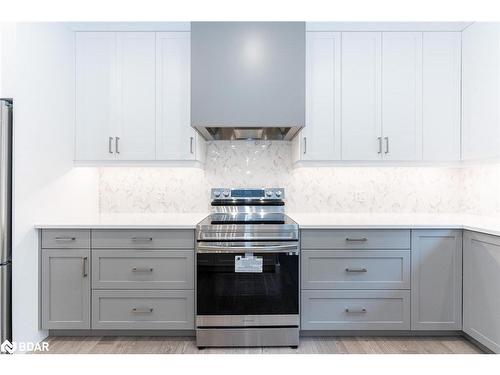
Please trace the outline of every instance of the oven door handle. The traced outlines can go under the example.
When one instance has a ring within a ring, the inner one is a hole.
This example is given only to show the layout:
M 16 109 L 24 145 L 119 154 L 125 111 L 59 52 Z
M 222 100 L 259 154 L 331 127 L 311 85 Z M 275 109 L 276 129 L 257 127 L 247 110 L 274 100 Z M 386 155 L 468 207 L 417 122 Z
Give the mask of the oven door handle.
M 197 253 L 292 253 L 297 256 L 299 249 L 297 244 L 292 245 L 279 245 L 257 246 L 248 247 L 242 246 L 228 246 L 206 245 L 197 245 Z

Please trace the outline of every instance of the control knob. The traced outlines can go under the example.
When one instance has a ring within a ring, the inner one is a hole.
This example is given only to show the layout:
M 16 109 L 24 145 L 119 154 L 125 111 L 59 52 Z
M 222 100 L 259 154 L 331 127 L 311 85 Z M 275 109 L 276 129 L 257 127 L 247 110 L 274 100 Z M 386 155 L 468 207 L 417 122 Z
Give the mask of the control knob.
M 224 191 L 223 194 L 223 196 L 227 198 L 228 196 L 229 198 L 230 192 L 228 191 Z
M 219 198 L 221 194 L 220 191 L 215 191 L 214 193 L 214 197 Z
M 278 191 L 275 192 L 276 197 L 279 197 L 277 198 L 281 197 L 282 193 L 282 192 L 278 190 Z
M 266 191 L 266 196 L 268 197 L 272 197 L 273 193 L 272 191 Z

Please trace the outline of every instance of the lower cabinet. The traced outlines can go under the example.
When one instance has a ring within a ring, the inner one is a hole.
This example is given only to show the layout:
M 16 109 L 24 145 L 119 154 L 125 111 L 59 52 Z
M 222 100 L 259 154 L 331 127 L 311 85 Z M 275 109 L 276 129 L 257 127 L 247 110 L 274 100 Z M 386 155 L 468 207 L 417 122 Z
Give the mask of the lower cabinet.
M 132 291 L 126 290 L 94 290 L 92 298 L 92 329 L 154 329 L 173 330 L 194 329 L 194 290 L 163 290 L 159 291 L 143 290 Z
M 304 290 L 301 294 L 302 299 L 301 306 L 301 329 L 306 330 L 410 330 L 410 292 L 406 290 Z
M 90 250 L 86 249 L 73 249 L 42 249 L 41 260 L 42 264 L 41 287 L 42 299 L 41 297 L 42 329 L 90 329 L 90 295 L 91 291 L 89 262 L 91 257 Z
M 500 237 L 473 232 L 465 231 L 464 235 L 463 300 L 463 331 L 495 353 L 500 353 Z
M 411 296 L 411 330 L 462 330 L 462 230 L 444 230 L 412 230 L 412 247 L 411 251 L 412 269 Z

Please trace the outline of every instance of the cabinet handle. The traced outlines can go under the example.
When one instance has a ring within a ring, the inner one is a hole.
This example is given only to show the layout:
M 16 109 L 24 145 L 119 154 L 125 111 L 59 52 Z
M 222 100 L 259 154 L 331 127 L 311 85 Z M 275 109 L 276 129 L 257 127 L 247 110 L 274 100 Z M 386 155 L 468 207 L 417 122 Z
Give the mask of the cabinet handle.
M 113 155 L 112 146 L 113 137 L 109 137 L 108 142 L 108 151 L 111 155 L 112 153 Z
M 307 141 L 306 137 L 303 137 L 303 141 L 304 147 L 303 154 L 306 154 L 307 150 Z
M 345 312 L 348 313 L 365 313 L 367 312 L 366 308 L 356 309 L 349 308 L 345 308 Z
M 193 154 L 194 150 L 193 144 L 194 140 L 194 137 L 190 137 L 190 153 Z
M 363 273 L 367 272 L 367 269 L 365 268 L 346 268 L 345 271 L 349 273 Z
M 87 277 L 88 276 L 87 271 L 87 259 L 88 259 L 87 257 L 83 257 L 82 259 L 83 277 Z
M 55 237 L 54 240 L 57 241 L 76 241 L 76 237 Z
M 144 272 L 151 273 L 153 272 L 153 268 L 143 268 L 133 267 L 132 270 L 132 272 Z
M 382 137 L 378 137 L 378 154 L 381 154 L 382 152 Z
M 347 237 L 346 240 L 348 242 L 366 242 L 367 240 L 367 238 L 351 238 Z
M 389 152 L 389 137 L 385 137 L 386 145 L 386 149 L 385 154 L 388 154 Z
M 120 153 L 119 148 L 119 143 L 120 137 L 115 137 L 115 151 L 118 155 Z
M 153 238 L 151 237 L 132 237 L 131 240 L 134 241 L 153 241 Z
M 153 308 L 132 308 L 132 312 L 135 313 L 151 313 L 153 312 Z

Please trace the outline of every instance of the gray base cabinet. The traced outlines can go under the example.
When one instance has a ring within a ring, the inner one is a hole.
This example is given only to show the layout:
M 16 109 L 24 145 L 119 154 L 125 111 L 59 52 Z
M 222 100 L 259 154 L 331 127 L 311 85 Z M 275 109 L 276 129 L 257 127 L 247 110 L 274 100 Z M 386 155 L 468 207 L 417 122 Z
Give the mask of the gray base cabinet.
M 92 329 L 156 329 L 173 330 L 194 329 L 194 290 L 150 291 L 141 290 L 132 291 L 94 290 L 92 302 Z
M 411 301 L 411 330 L 462 330 L 462 230 L 413 230 L 411 255 L 412 266 Z
M 406 290 L 386 290 L 382 291 L 368 290 L 309 290 L 302 292 L 301 319 L 301 329 L 306 330 L 410 330 L 410 293 Z
M 463 295 L 464 299 L 463 310 L 463 331 L 496 353 L 500 353 L 500 237 L 466 231 L 464 231 L 464 266 Z
M 42 297 L 41 301 L 42 307 L 42 329 L 90 329 L 90 271 L 89 262 L 91 257 L 90 250 L 82 249 L 42 249 L 42 266 L 41 289 Z

